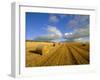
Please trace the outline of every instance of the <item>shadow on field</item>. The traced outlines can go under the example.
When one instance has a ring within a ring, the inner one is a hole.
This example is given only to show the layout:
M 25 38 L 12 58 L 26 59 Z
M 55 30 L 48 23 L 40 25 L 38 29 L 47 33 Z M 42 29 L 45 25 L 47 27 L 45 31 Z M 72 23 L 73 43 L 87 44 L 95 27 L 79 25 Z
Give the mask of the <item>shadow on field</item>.
M 31 50 L 28 52 L 32 53 L 42 55 L 42 53 L 36 52 L 38 51 Z

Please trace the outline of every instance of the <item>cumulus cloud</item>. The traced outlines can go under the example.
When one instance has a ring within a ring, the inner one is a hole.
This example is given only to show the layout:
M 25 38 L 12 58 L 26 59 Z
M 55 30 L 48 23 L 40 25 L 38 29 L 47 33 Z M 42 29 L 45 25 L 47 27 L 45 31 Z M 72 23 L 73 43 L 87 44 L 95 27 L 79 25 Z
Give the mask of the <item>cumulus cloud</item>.
M 55 35 L 59 37 L 62 37 L 62 32 L 61 34 L 60 30 L 53 26 L 51 26 L 49 25 L 47 29 L 48 33 L 53 34 L 51 35 Z
M 64 38 L 68 40 L 76 41 L 77 39 L 77 41 L 81 40 L 82 41 L 83 40 L 84 42 L 86 38 L 83 37 L 89 37 L 89 26 L 87 25 L 86 27 L 75 29 L 73 32 L 67 33 L 64 34 Z M 87 40 L 86 39 L 86 41 L 87 41 Z
M 64 36 L 64 38 L 68 39 L 66 38 L 72 38 L 73 34 L 74 33 L 68 32 L 70 33 L 65 33 Z
M 89 37 L 82 37 L 84 38 L 79 38 L 73 40 L 76 42 L 89 42 Z
M 85 26 L 89 24 L 89 15 L 76 15 L 72 18 L 74 19 L 69 20 L 68 24 L 67 22 L 67 27 L 77 28 Z
M 35 40 L 40 41 L 53 41 L 61 38 L 62 36 L 62 34 L 59 29 L 56 28 L 58 27 L 48 25 L 47 29 L 46 27 L 47 34 L 45 35 L 37 36 L 39 37 L 35 38 Z
M 89 19 L 89 15 L 77 15 L 77 17 L 76 15 L 74 19 L 78 21 L 83 22 Z
M 89 16 L 87 15 L 75 15 L 74 17 L 72 16 L 73 17 L 68 23 L 67 27 L 72 27 L 73 28 L 71 32 L 67 32 L 63 34 L 61 32 L 57 27 L 58 26 L 52 26 L 50 25 L 55 25 L 51 23 L 55 23 L 59 22 L 59 18 L 64 18 L 68 15 L 62 15 L 58 16 L 54 15 L 50 15 L 49 17 L 49 21 L 50 21 L 48 26 L 47 24 L 47 27 L 43 30 L 45 30 L 47 34 L 41 35 L 35 38 L 34 40 L 41 41 L 58 41 L 59 43 L 60 40 L 67 41 L 74 41 L 83 42 L 81 41 L 86 42 L 90 41 L 89 40 Z
M 50 15 L 49 17 L 49 21 L 53 23 L 55 23 L 59 22 L 59 20 L 57 16 L 55 15 Z
M 68 28 L 69 27 L 75 28 L 77 26 L 78 28 L 78 21 L 74 20 L 70 20 L 68 24 Z
M 87 41 L 88 43 L 89 39 L 88 40 L 89 37 L 89 15 L 74 15 L 76 16 L 72 16 L 74 17 L 70 20 L 69 21 L 67 24 L 67 27 L 71 27 L 73 30 L 73 31 L 68 33 L 67 31 L 64 35 L 64 38 L 67 40 L 76 41 L 80 41 L 78 42 L 83 41 L 83 42 Z M 88 38 L 86 38 L 87 36 Z
M 76 37 L 82 37 L 89 36 L 89 27 L 82 27 L 84 28 L 80 28 L 73 31 L 75 32 L 72 32 L 76 35 L 78 36 Z

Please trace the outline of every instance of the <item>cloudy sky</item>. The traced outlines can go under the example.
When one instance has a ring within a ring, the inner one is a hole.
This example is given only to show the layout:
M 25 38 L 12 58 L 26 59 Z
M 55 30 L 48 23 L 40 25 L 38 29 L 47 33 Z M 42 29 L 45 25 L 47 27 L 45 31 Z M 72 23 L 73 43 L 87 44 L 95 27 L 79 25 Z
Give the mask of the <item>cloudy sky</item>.
M 89 15 L 82 15 L 76 14 L 78 15 L 72 14 L 56 14 L 44 13 L 40 13 L 26 12 L 26 40 L 44 41 L 56 41 L 54 42 L 58 41 L 56 42 L 63 41 L 75 41 L 88 42 L 89 40 Z

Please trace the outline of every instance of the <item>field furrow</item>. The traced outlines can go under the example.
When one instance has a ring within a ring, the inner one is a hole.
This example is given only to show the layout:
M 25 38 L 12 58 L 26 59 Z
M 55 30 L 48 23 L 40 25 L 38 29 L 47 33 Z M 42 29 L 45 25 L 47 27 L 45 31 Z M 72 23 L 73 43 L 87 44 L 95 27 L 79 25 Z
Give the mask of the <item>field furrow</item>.
M 87 60 L 89 60 L 89 52 L 80 48 L 81 47 L 73 46 L 72 46 L 77 52 Z
M 73 55 L 76 60 L 77 60 L 78 64 L 88 64 L 88 61 L 79 54 L 73 47 L 69 47 L 69 48 Z
M 55 43 L 55 45 L 56 46 L 51 45 L 54 44 L 54 43 L 50 43 L 46 42 L 48 43 L 43 42 L 45 43 L 41 42 L 28 42 L 26 44 L 26 65 L 24 66 L 29 67 L 34 67 L 38 66 L 36 67 L 43 66 L 53 66 L 68 65 L 72 65 L 89 64 L 90 60 L 89 62 L 89 55 L 90 57 L 89 50 L 89 43 L 84 44 L 82 43 L 71 42 L 59 43 L 61 44 Z M 42 47 L 39 47 L 39 44 L 41 43 L 41 45 L 47 46 L 49 46 L 45 49 L 50 52 L 46 53 L 45 52 L 44 50 L 43 52 L 41 51 L 43 50 Z M 41 50 L 40 51 L 36 51 L 37 47 L 39 49 L 37 50 Z M 41 55 L 39 52 L 42 52 L 42 53 Z

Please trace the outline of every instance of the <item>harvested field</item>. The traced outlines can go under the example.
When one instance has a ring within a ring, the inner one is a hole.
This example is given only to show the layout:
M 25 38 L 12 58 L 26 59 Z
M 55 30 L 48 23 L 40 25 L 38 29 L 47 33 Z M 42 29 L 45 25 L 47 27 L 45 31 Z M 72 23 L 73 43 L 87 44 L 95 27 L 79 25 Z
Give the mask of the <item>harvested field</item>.
M 71 42 L 56 43 L 48 42 L 34 42 L 26 41 L 26 65 L 24 66 L 28 67 L 32 67 L 43 66 L 54 66 L 69 65 L 76 65 L 85 64 L 89 64 L 90 60 L 89 62 L 89 43 L 85 43 Z

